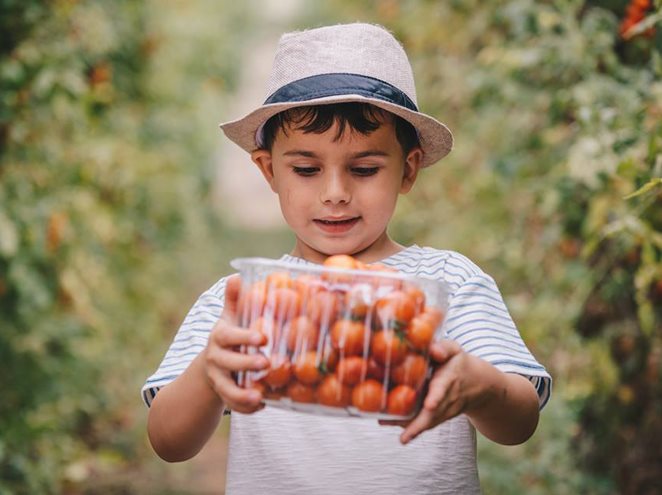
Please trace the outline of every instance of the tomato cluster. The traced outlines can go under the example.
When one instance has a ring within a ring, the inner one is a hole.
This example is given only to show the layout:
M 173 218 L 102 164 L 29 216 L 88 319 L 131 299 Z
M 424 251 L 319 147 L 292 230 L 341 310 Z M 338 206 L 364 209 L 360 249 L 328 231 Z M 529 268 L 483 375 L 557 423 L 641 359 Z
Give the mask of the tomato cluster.
M 428 300 L 419 285 L 398 275 L 384 273 L 395 271 L 382 265 L 364 265 L 346 254 L 329 257 L 324 264 L 329 269 L 316 273 L 299 268 L 270 270 L 243 285 L 238 308 L 241 324 L 264 334 L 266 344 L 258 348 L 248 348 L 245 352 L 261 352 L 269 358 L 271 365 L 266 371 L 239 374 L 239 385 L 259 389 L 270 404 L 279 401 L 345 408 L 348 413 L 378 413 L 385 417 L 408 417 L 414 413 L 420 402 L 422 390 L 428 377 L 428 348 L 443 318 L 443 310 Z

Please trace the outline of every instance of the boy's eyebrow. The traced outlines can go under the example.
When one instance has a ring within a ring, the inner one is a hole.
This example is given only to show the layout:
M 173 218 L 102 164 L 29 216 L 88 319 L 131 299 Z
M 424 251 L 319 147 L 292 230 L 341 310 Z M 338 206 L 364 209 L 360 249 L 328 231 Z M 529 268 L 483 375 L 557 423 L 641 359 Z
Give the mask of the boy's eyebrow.
M 389 156 L 389 153 L 381 150 L 367 150 L 365 151 L 358 152 L 351 155 L 352 158 L 362 158 L 372 156 Z M 318 156 L 314 151 L 302 150 L 289 150 L 291 151 L 284 152 L 283 155 L 288 156 L 301 156 L 311 158 L 317 158 Z

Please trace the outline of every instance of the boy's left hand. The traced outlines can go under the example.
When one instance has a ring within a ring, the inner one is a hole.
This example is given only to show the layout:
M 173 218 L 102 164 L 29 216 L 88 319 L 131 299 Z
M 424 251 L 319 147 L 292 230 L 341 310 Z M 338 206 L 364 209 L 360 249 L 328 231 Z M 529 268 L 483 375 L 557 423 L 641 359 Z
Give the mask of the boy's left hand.
M 445 340 L 431 344 L 430 349 L 430 358 L 438 365 L 429 383 L 428 391 L 419 414 L 411 420 L 401 421 L 394 421 L 382 420 L 379 424 L 390 425 L 399 425 L 405 427 L 399 439 L 404 445 L 424 431 L 434 427 L 445 421 L 465 412 L 481 401 L 481 381 L 476 372 L 481 366 L 473 360 L 480 360 L 464 352 L 455 341 Z

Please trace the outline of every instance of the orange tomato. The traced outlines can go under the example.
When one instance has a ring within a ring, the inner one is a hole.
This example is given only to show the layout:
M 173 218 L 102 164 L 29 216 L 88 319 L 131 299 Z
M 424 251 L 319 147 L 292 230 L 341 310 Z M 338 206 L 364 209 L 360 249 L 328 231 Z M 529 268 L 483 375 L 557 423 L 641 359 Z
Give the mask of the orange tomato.
M 406 385 L 398 385 L 389 392 L 387 399 L 387 413 L 397 415 L 401 415 L 405 416 L 412 413 L 416 404 L 417 394 L 414 389 Z
M 378 381 L 383 383 L 386 374 L 384 366 L 380 365 L 373 357 L 370 357 L 368 361 L 367 376 L 368 378 L 372 378 Z
M 295 288 L 295 282 L 286 271 L 276 271 L 268 274 L 265 279 L 266 284 L 269 289 L 272 290 L 276 288 Z
M 435 307 L 430 306 L 426 306 L 423 312 L 419 316 L 429 320 L 434 330 L 441 324 L 442 320 L 443 322 L 444 315 L 443 311 Z
M 295 289 L 289 288 L 276 288 L 268 293 L 265 311 L 271 313 L 277 321 L 281 322 L 289 320 L 299 315 L 301 306 L 301 296 Z
M 415 314 L 421 313 L 424 309 L 425 305 L 425 293 L 418 287 L 411 283 L 406 283 L 404 287 L 404 292 L 412 301 L 414 305 Z
M 341 305 L 337 294 L 330 291 L 323 290 L 311 295 L 306 306 L 306 313 L 312 321 L 323 329 L 329 328 L 336 320 Z
M 345 407 L 350 404 L 352 396 L 352 388 L 341 383 L 335 375 L 328 375 L 323 379 L 318 388 L 317 395 L 319 403 L 324 405 L 336 407 Z
M 308 350 L 316 349 L 319 335 L 319 328 L 306 316 L 298 316 L 290 321 L 286 326 L 285 330 L 287 337 L 287 347 L 290 352 L 304 352 Z
M 293 286 L 300 294 L 303 300 L 307 302 L 312 296 L 323 289 L 323 284 L 319 278 L 315 276 L 307 274 L 302 274 L 293 279 Z
M 319 363 L 317 353 L 316 351 L 308 351 L 308 352 L 301 354 L 295 362 L 294 369 L 294 374 L 299 381 L 305 384 L 310 385 L 317 383 L 322 377 L 322 376 L 319 370 Z
M 399 385 L 407 385 L 417 390 L 424 384 L 428 369 L 427 361 L 422 355 L 414 353 L 409 353 L 400 364 L 392 368 L 390 375 L 393 382 Z
M 435 328 L 430 318 L 426 317 L 423 314 L 412 319 L 407 326 L 404 331 L 407 340 L 414 349 L 421 351 L 426 351 L 433 339 Z
M 394 330 L 388 329 L 384 329 L 373 334 L 371 339 L 370 346 L 371 356 L 380 364 L 389 367 L 395 366 L 402 362 L 407 354 L 408 348 L 405 340 L 398 335 Z
M 332 327 L 330 336 L 333 347 L 339 350 L 342 356 L 357 355 L 363 354 L 365 346 L 365 341 L 369 333 L 362 322 L 345 319 L 337 321 Z
M 263 281 L 259 281 L 244 289 L 242 284 L 242 290 L 239 298 L 237 311 L 240 322 L 243 326 L 247 326 L 253 320 L 262 315 L 266 302 L 267 296 L 266 283 Z
M 377 323 L 383 328 L 388 327 L 392 321 L 402 324 L 408 323 L 414 316 L 416 311 L 414 300 L 402 291 L 398 290 L 392 292 L 376 301 L 375 306 L 375 314 Z
M 335 371 L 339 358 L 339 354 L 338 350 L 333 348 L 329 340 L 329 338 L 327 335 L 327 341 L 323 347 L 322 354 L 322 367 L 325 373 L 331 373 Z
M 352 391 L 352 404 L 360 410 L 368 412 L 377 412 L 383 410 L 385 405 L 384 389 L 380 382 L 372 379 L 368 379 L 354 387 Z
M 325 259 L 323 266 L 332 268 L 355 269 L 357 268 L 357 260 L 351 256 L 347 255 L 332 255 Z
M 292 375 L 292 367 L 289 359 L 287 356 L 277 355 L 271 356 L 271 366 L 263 380 L 273 388 L 281 387 L 288 383 Z
M 355 385 L 361 381 L 366 375 L 368 366 L 366 360 L 359 356 L 350 356 L 339 360 L 335 373 L 341 383 L 349 385 Z
M 297 402 L 306 403 L 312 403 L 316 402 L 317 398 L 316 387 L 308 385 L 296 381 L 292 381 L 287 387 L 286 391 L 286 395 L 292 400 Z
M 358 284 L 351 287 L 345 294 L 345 307 L 348 314 L 355 319 L 365 318 L 371 306 L 373 298 L 373 290 L 371 286 L 366 284 Z

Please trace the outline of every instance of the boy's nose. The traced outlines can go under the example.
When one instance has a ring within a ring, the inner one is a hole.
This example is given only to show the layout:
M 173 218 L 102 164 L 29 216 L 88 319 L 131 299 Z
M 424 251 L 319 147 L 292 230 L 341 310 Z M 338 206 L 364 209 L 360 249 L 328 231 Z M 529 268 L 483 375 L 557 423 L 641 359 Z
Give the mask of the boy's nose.
M 343 178 L 336 174 L 330 174 L 325 179 L 320 195 L 321 201 L 326 204 L 336 204 L 349 203 L 351 199 L 350 187 Z

